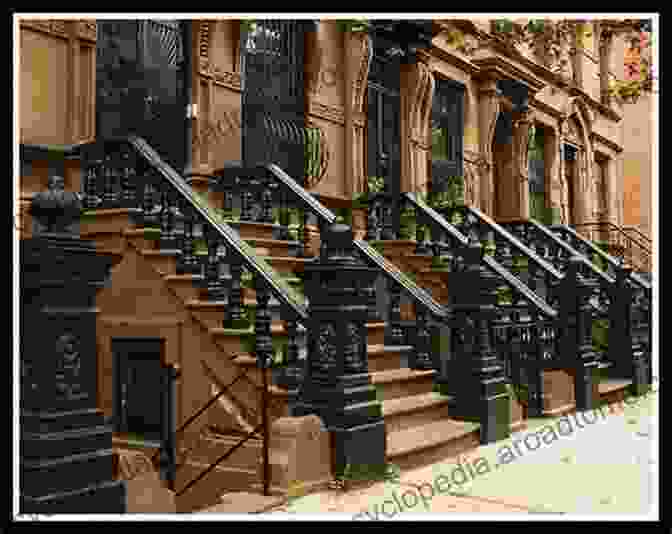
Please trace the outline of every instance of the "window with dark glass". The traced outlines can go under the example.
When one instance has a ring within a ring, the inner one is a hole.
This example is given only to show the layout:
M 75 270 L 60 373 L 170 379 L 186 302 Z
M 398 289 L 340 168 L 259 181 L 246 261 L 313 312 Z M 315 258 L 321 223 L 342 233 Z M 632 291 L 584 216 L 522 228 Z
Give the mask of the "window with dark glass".
M 432 148 L 431 183 L 434 191 L 442 191 L 447 178 L 463 175 L 464 98 L 464 85 L 448 80 L 437 80 L 432 106 L 431 121 Z
M 532 135 L 528 157 L 529 194 L 530 210 L 530 217 L 535 219 L 543 223 L 550 223 L 546 207 L 545 176 L 544 177 L 545 169 L 543 156 L 544 138 L 542 129 L 535 129 Z

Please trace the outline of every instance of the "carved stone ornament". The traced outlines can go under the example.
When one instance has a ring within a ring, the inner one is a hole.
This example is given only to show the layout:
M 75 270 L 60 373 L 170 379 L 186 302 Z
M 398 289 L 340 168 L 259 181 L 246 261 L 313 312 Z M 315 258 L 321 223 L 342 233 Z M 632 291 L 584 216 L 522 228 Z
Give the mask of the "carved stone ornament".
M 80 195 L 75 192 L 64 191 L 64 177 L 54 175 L 49 178 L 48 191 L 37 193 L 33 198 L 30 209 L 30 213 L 39 226 L 36 233 L 50 233 L 73 234 L 76 232 L 72 228 L 73 224 L 78 221 L 82 211 L 82 203 Z
M 364 366 L 364 362 L 362 361 L 361 346 L 361 338 L 356 323 L 348 323 L 346 327 L 348 343 L 346 345 L 344 360 L 345 366 L 345 371 L 355 373 L 360 372 Z

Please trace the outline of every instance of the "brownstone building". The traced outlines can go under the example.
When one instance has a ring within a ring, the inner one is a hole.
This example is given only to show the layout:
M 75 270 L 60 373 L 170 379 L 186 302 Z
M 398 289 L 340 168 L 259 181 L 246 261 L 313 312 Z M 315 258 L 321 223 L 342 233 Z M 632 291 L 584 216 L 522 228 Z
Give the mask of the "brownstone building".
M 63 174 L 68 191 L 87 191 L 96 176 L 79 150 L 97 139 L 139 135 L 171 169 L 127 166 L 110 178 L 132 197 L 130 181 L 153 172 L 175 188 L 165 196 L 186 194 L 175 171 L 197 192 L 208 192 L 211 205 L 226 210 L 229 190 L 210 186 L 241 162 L 274 162 L 299 184 L 286 189 L 321 216 L 309 197 L 334 210 L 348 207 L 380 177 L 392 193 L 444 192 L 455 176 L 463 183 L 464 203 L 500 224 L 534 218 L 544 223 L 635 225 L 650 237 L 650 125 L 644 121 L 635 134 L 628 120 L 650 101 L 625 107 L 608 95 L 609 82 L 622 66 L 625 44 L 595 21 L 575 25 L 575 38 L 558 47 L 512 45 L 490 20 L 430 20 L 429 43 L 411 32 L 402 46 L 338 20 L 300 21 L 243 21 L 226 18 L 193 21 L 27 19 L 20 19 L 19 119 L 21 151 L 20 202 L 22 237 L 30 237 L 33 227 L 27 211 L 33 194 L 46 189 L 49 174 Z M 251 346 L 261 351 L 256 331 L 222 326 L 221 315 L 230 313 L 232 298 L 204 301 L 172 252 L 157 249 L 140 226 L 130 226 L 125 204 L 118 199 L 82 224 L 82 234 L 121 257 L 108 286 L 97 299 L 98 403 L 106 415 L 126 423 L 115 427 L 117 447 L 155 451 L 163 423 L 155 419 L 161 408 L 143 400 L 143 388 L 164 387 L 142 380 L 164 365 L 179 368 L 175 407 L 175 428 L 190 423 L 178 448 L 185 457 L 197 450 L 176 477 L 185 488 L 243 435 L 256 428 L 263 372 L 255 367 Z M 414 443 L 409 433 L 414 424 L 438 425 L 448 400 L 431 397 L 433 370 L 407 369 L 383 337 L 382 322 L 368 322 L 369 368 L 383 401 L 383 416 L 388 422 L 387 457 L 403 459 L 428 447 L 449 451 L 475 445 L 474 429 L 459 422 L 437 429 L 429 444 Z M 270 479 L 273 490 L 281 493 L 298 480 L 317 488 L 330 478 L 328 438 L 316 421 L 292 417 L 286 389 L 272 386 Z M 232 466 L 218 466 L 177 503 L 178 510 L 192 510 L 213 504 L 224 490 L 260 489 L 258 456 L 262 443 L 251 441 L 232 457 Z M 302 257 L 283 258 L 284 246 L 270 230 L 273 217 L 254 226 L 237 220 L 241 234 L 288 281 L 302 267 Z M 545 370 L 543 416 L 577 407 L 571 371 Z M 261 290 L 233 285 L 238 299 L 254 309 L 268 305 Z M 135 153 L 108 151 L 99 161 L 141 157 L 157 162 L 134 140 Z M 287 342 L 297 331 L 273 319 L 267 333 Z M 507 428 L 523 426 L 526 412 L 512 399 Z M 355 213 L 353 228 L 360 238 L 368 231 L 363 213 Z M 205 404 L 214 408 L 195 424 L 190 420 Z M 104 202 L 117 197 L 107 185 L 98 191 Z M 243 267 L 235 263 L 226 276 L 240 278 Z M 417 259 L 417 280 L 427 270 L 423 259 Z M 251 260 L 244 267 L 259 278 L 258 264 Z M 282 303 L 285 294 L 275 284 L 273 297 Z M 270 123 L 255 123 L 254 116 L 274 116 Z M 130 439 L 139 427 L 145 441 Z M 635 216 L 632 203 L 648 207 Z M 123 390 L 118 376 L 129 371 Z M 419 315 L 405 305 L 406 318 Z M 144 415 L 154 423 L 135 425 Z M 138 412 L 130 415 L 121 397 Z M 443 288 L 429 293 L 440 301 Z M 222 230 L 221 239 L 236 240 Z

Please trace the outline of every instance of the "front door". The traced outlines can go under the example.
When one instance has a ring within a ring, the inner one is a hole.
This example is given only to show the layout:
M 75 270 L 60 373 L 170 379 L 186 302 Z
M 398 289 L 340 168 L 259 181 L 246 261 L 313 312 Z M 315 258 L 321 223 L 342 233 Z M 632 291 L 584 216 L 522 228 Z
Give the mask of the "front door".
M 182 171 L 184 163 L 184 108 L 182 64 L 183 60 L 181 24 L 175 20 L 98 20 L 97 60 L 96 67 L 96 132 L 98 139 L 135 134 L 145 138 L 158 152 L 161 156 L 178 170 Z
M 161 361 L 163 348 L 163 339 L 113 339 L 113 351 L 115 359 L 115 371 L 114 375 L 115 385 L 115 415 L 116 431 L 133 435 L 138 438 L 153 441 L 161 440 L 162 433 L 162 405 L 164 398 Z

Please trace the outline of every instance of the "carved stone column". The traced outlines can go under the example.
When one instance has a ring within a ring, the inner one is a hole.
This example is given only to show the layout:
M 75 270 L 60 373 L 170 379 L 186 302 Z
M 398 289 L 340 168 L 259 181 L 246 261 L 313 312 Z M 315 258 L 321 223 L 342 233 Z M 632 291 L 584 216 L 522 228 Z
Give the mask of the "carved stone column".
M 494 167 L 492 146 L 497 118 L 499 114 L 501 105 L 500 101 L 501 93 L 497 87 L 495 79 L 489 77 L 483 84 L 479 92 L 479 123 L 480 149 L 483 160 L 483 171 L 480 186 L 481 209 L 488 215 L 494 215 Z
M 406 65 L 402 73 L 402 78 L 406 82 L 401 85 L 409 89 L 407 93 L 402 90 L 401 99 L 402 114 L 401 121 L 401 140 L 402 146 L 401 163 L 402 167 L 401 178 L 401 192 L 413 192 L 421 190 L 426 182 L 428 173 L 427 162 L 427 155 L 432 146 L 428 142 L 428 132 L 435 81 L 433 75 L 426 58 L 422 56 L 414 63 Z
M 365 190 L 364 161 L 365 154 L 364 137 L 364 130 L 366 122 L 366 116 L 363 108 L 369 70 L 373 52 L 370 35 L 364 32 L 346 32 L 344 36 L 345 94 L 345 158 L 346 164 L 344 189 L 346 196 L 361 192 Z
M 559 128 L 555 127 L 551 130 L 546 130 L 547 132 L 552 130 L 552 134 L 548 135 L 545 143 L 544 150 L 545 173 L 546 191 L 549 197 L 548 202 L 552 211 L 552 221 L 558 224 L 561 211 L 562 180 L 565 178 L 561 175 L 562 163 Z
M 520 217 L 524 219 L 529 218 L 529 174 L 528 170 L 529 152 L 529 133 L 534 121 L 534 112 L 531 110 L 527 110 L 514 117 L 513 132 L 513 148 L 515 161 L 513 167 L 514 179 L 513 183 L 516 188 L 518 203 L 517 210 Z

